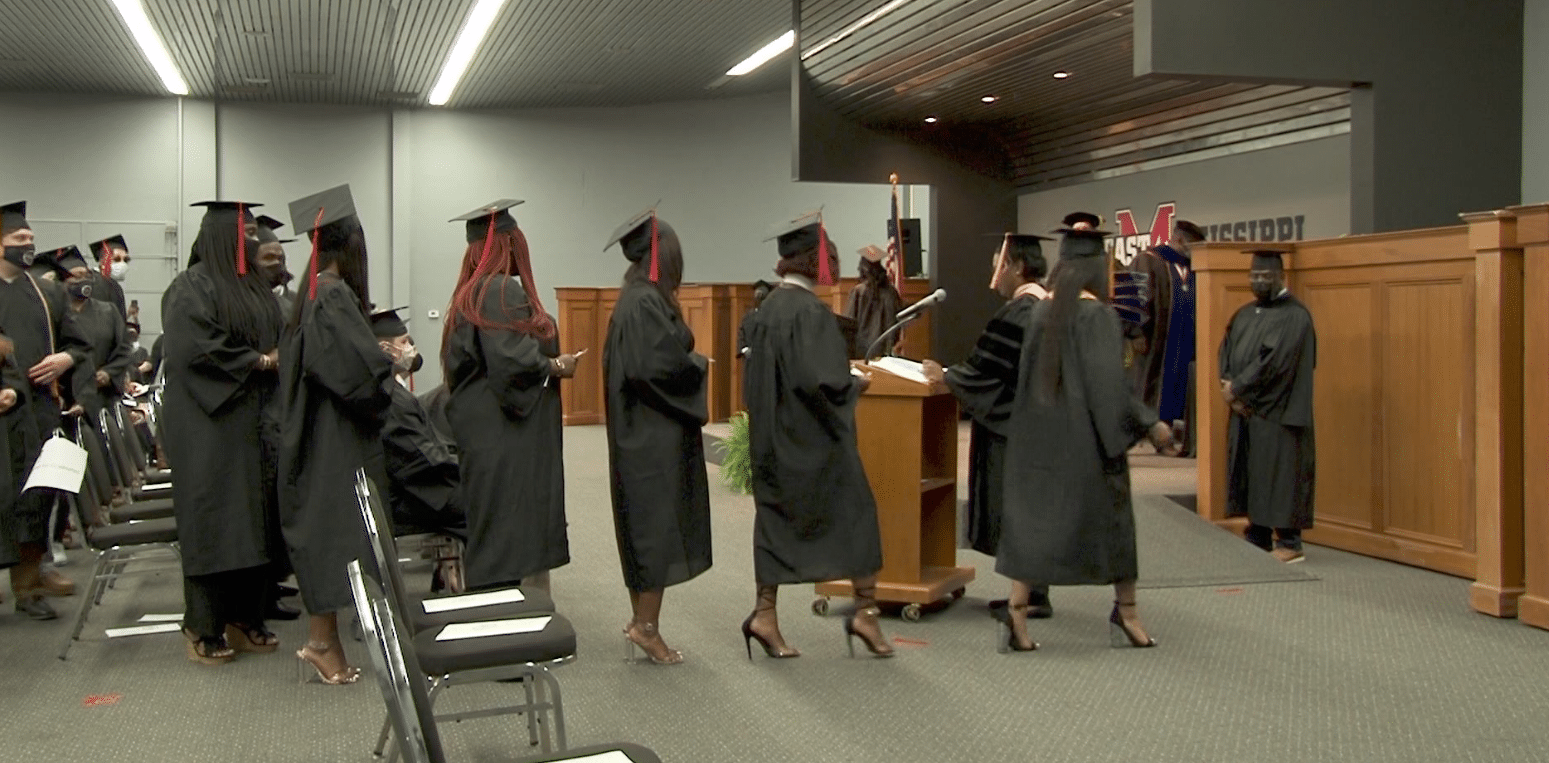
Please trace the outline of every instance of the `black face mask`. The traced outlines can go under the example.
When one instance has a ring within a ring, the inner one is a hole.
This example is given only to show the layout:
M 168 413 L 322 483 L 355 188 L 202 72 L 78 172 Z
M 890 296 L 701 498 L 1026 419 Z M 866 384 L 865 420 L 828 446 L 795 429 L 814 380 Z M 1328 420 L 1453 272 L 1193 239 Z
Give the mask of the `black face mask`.
M 34 264 L 36 249 L 34 245 L 29 244 L 24 246 L 8 246 L 4 247 L 3 255 L 5 260 L 20 268 L 29 268 Z
M 90 299 L 92 292 L 92 285 L 88 282 L 80 281 L 67 284 L 67 291 L 71 297 L 80 300 Z
M 416 373 L 421 370 L 424 364 L 423 355 L 416 355 L 411 364 L 410 374 Z

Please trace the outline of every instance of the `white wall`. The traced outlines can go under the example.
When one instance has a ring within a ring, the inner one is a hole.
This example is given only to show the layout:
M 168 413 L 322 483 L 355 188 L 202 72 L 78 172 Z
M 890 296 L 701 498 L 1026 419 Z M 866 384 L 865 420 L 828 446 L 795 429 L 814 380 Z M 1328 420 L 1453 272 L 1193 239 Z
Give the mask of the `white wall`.
M 1528 204 L 1549 202 L 1549 0 L 1524 0 L 1523 112 L 1522 179 L 1522 202 Z
M 1177 216 L 1205 226 L 1271 217 L 1305 215 L 1302 238 L 1309 239 L 1348 235 L 1350 223 L 1350 147 L 1347 135 L 1128 175 L 1075 186 L 1021 195 L 1018 206 L 1019 230 L 1039 234 L 1057 226 L 1064 215 L 1080 209 L 1102 215 L 1113 231 L 1116 210 L 1131 209 L 1143 233 L 1147 233 L 1157 204 L 1177 202 Z

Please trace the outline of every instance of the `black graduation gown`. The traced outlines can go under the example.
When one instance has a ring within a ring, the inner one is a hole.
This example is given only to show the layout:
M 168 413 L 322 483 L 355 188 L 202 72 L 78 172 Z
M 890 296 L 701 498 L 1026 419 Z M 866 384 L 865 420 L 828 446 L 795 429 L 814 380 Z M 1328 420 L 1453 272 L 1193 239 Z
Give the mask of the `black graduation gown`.
M 871 344 L 896 322 L 897 313 L 902 310 L 902 299 L 892 284 L 886 281 L 874 282 L 862 280 L 849 292 L 844 316 L 855 321 L 854 349 L 849 356 L 859 358 L 866 353 Z M 883 356 L 891 354 L 898 338 L 896 332 L 875 350 L 876 355 Z
M 215 287 L 200 264 L 177 276 L 163 296 L 162 312 L 165 329 L 166 386 L 163 393 L 162 417 L 168 461 L 177 472 L 172 488 L 185 576 L 198 576 L 257 567 L 281 555 L 274 478 L 265 465 L 266 450 L 259 436 L 264 411 L 278 393 L 279 375 L 253 367 L 266 348 L 254 347 L 230 334 L 217 315 Z M 275 324 L 269 334 L 277 340 L 281 327 Z
M 1050 405 L 1039 402 L 1037 391 L 1037 350 L 1047 323 L 1051 301 L 1040 302 L 1033 310 L 1031 329 L 1025 337 L 1008 431 L 1006 472 L 1017 477 L 1003 482 L 1005 505 L 995 571 L 1012 579 L 1052 585 L 1095 585 L 1137 579 L 1138 571 L 1127 450 L 1144 437 L 1157 418 L 1131 391 L 1123 364 L 1122 334 L 1118 318 L 1110 308 L 1095 300 L 1081 298 L 1065 330 L 1060 391 Z
M 883 566 L 876 506 L 856 445 L 854 410 L 861 391 L 848 362 L 845 344 L 832 313 L 810 290 L 784 284 L 770 294 L 752 320 L 747 334 L 751 349 L 744 374 L 744 398 L 749 420 L 753 491 L 756 505 L 754 535 L 755 579 L 761 585 L 815 582 L 870 576 Z
M 125 293 L 121 285 L 110 277 L 101 275 L 100 271 L 93 270 L 90 275 L 93 287 L 92 294 L 92 299 L 115 307 L 120 318 L 127 321 L 127 307 Z
M 507 330 L 483 330 L 465 322 L 460 323 L 443 349 L 442 361 L 450 391 L 448 418 L 457 441 L 461 470 L 463 507 L 468 519 L 469 538 L 464 559 L 466 584 L 472 589 L 515 584 L 525 577 L 565 565 L 570 561 L 565 512 L 562 407 L 558 379 L 549 379 L 550 359 L 559 355 L 557 339 L 541 341 L 529 335 Z M 503 322 L 528 318 L 532 310 L 517 278 L 506 277 L 489 287 L 481 313 L 488 319 Z
M 1024 336 L 1030 327 L 1032 312 L 1038 298 L 1028 295 L 1011 300 L 998 309 L 977 341 L 968 360 L 946 370 L 945 381 L 971 419 L 970 430 L 969 496 L 967 507 L 967 534 L 970 548 L 994 556 L 999 542 L 1003 500 L 1002 489 L 1006 441 L 1006 427 L 1016 390 Z
M 0 463 L 7 467 L 0 471 L 0 569 L 11 567 L 20 562 L 17 544 L 17 517 L 15 513 L 19 491 L 24 483 L 20 481 L 26 470 L 26 456 L 38 447 L 36 425 L 31 412 L 23 403 L 27 380 L 12 356 L 0 360 L 0 387 L 17 391 L 17 403 L 0 416 L 0 425 L 4 430 L 0 437 Z
M 707 358 L 694 352 L 694 336 L 678 314 L 652 284 L 634 282 L 624 285 L 609 323 L 604 353 L 605 404 L 615 528 L 625 584 L 632 591 L 657 590 L 692 579 L 712 566 L 710 501 L 701 429 L 708 416 L 706 393 Z
M 1315 466 L 1313 414 L 1313 375 L 1316 362 L 1316 337 L 1310 312 L 1294 297 L 1285 292 L 1268 306 L 1251 303 L 1240 308 L 1230 321 L 1219 355 L 1221 378 L 1231 380 L 1234 392 L 1250 410 L 1251 416 L 1231 415 L 1228 434 L 1228 514 L 1248 516 L 1252 524 L 1275 528 L 1308 528 L 1313 526 Z
M 108 372 L 109 380 L 106 385 L 96 385 L 94 372 L 86 388 L 90 392 L 81 396 L 80 402 L 93 419 L 105 407 L 119 397 L 127 379 L 133 357 L 133 349 L 128 340 L 125 322 L 110 303 L 89 298 L 80 311 L 72 313 L 82 333 L 90 343 L 94 369 Z
M 444 383 L 435 387 L 418 398 L 426 410 L 430 424 L 446 444 L 452 454 L 457 456 L 457 446 L 447 414 L 447 408 L 450 398 L 450 392 Z
M 317 615 L 332 612 L 352 604 L 345 566 L 352 560 L 368 558 L 368 549 L 354 491 L 356 469 L 364 468 L 379 490 L 387 483 L 379 434 L 391 399 L 391 363 L 379 346 L 354 291 L 335 275 L 319 274 L 316 300 L 307 304 L 299 324 L 282 343 L 281 366 L 282 423 L 279 456 L 280 513 L 284 538 L 307 611 Z
M 417 397 L 400 383 L 391 384 L 391 403 L 381 436 L 390 483 L 389 496 L 395 535 L 403 535 L 418 532 L 444 532 L 462 538 L 466 536 L 465 518 L 457 501 L 459 486 L 459 463 L 449 438 L 436 431 L 425 407 Z

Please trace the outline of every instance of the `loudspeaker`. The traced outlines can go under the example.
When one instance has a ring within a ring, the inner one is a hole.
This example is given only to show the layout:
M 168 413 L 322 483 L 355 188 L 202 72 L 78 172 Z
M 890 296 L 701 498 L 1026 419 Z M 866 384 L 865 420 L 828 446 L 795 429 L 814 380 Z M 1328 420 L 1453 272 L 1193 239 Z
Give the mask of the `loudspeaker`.
M 923 277 L 922 248 L 920 225 L 920 220 L 916 218 L 899 219 L 903 231 L 902 240 L 902 246 L 906 277 Z M 894 234 L 894 222 L 891 218 L 886 223 L 886 235 L 890 240 Z

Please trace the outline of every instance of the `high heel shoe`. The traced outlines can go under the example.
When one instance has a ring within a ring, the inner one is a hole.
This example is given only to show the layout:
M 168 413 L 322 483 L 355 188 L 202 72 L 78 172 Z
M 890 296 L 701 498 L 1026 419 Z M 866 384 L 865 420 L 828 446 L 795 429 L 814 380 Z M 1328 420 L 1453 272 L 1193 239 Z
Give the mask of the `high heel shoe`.
M 660 636 L 655 623 L 632 623 L 623 630 L 626 651 L 625 662 L 634 662 L 636 648 L 653 662 L 658 665 L 671 665 L 683 663 L 684 659 L 680 651 L 668 648 Z M 661 647 L 661 657 L 646 645 L 653 642 Z M 633 633 L 637 630 L 643 635 L 638 641 Z
M 801 652 L 784 644 L 777 645 L 752 629 L 752 624 L 757 613 L 748 615 L 741 627 L 741 631 L 744 638 L 748 657 L 752 661 L 751 643 L 755 640 L 759 642 L 765 653 L 769 658 L 784 659 L 799 657 Z
M 324 643 L 308 642 L 294 654 L 300 661 L 301 683 L 305 683 L 307 678 L 306 667 L 310 665 L 321 682 L 328 685 L 344 685 L 356 683 L 360 676 L 360 669 L 347 665 L 330 674 L 325 673 L 321 657 L 330 651 L 330 646 Z
M 236 651 L 226 643 L 224 637 L 207 638 L 199 636 L 186 628 L 181 630 L 187 641 L 187 655 L 189 660 L 200 664 L 214 666 L 229 663 L 236 657 Z
M 867 649 L 874 657 L 887 658 L 894 656 L 895 651 L 891 645 L 887 643 L 885 635 L 880 634 L 880 626 L 878 630 L 881 643 L 873 642 L 869 635 L 855 628 L 855 623 L 858 618 L 864 615 L 874 622 L 880 613 L 879 609 L 873 606 L 857 610 L 844 621 L 844 628 L 849 655 L 853 658 L 856 654 L 852 644 L 855 637 L 860 637 Z
M 271 653 L 277 650 L 279 643 L 279 638 L 273 633 L 261 627 L 253 627 L 237 624 L 227 624 L 225 631 L 225 637 L 228 644 L 237 652 L 260 653 Z
M 994 617 L 998 623 L 996 644 L 998 653 L 1006 653 L 1010 651 L 1024 652 L 1037 650 L 1041 646 L 1035 641 L 1029 640 L 1029 646 L 1024 646 L 1017 640 L 1015 630 L 1011 623 L 1011 608 L 1024 613 L 1024 624 L 1028 605 L 1022 605 L 1021 607 L 997 609 L 993 611 Z
M 1135 606 L 1134 602 L 1123 603 L 1115 601 L 1109 620 L 1110 626 L 1110 645 L 1115 648 L 1131 647 L 1138 648 L 1153 647 L 1157 645 L 1156 639 L 1144 634 L 1138 636 L 1125 623 L 1120 614 L 1120 606 Z

